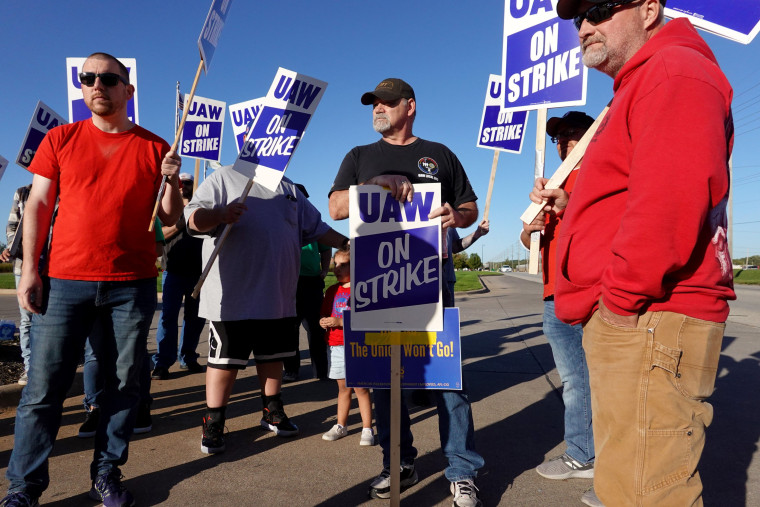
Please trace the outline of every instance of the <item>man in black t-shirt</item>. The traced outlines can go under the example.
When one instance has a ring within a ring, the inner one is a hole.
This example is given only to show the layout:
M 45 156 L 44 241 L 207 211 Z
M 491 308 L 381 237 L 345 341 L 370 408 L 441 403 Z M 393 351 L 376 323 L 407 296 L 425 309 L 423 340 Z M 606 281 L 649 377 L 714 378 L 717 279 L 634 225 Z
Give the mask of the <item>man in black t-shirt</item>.
M 329 209 L 331 217 L 336 220 L 348 218 L 348 190 L 351 185 L 372 184 L 388 187 L 395 199 L 411 201 L 414 183 L 441 183 L 442 206 L 430 213 L 430 219 L 440 216 L 444 230 L 450 227 L 468 227 L 476 221 L 478 214 L 475 195 L 459 160 L 446 146 L 413 136 L 412 129 L 416 111 L 416 99 L 412 87 L 401 79 L 391 78 L 383 81 L 371 92 L 365 93 L 361 99 L 363 105 L 372 105 L 373 127 L 383 138 L 369 145 L 355 147 L 345 156 L 329 194 Z M 442 449 L 449 462 L 444 474 L 451 483 L 450 490 L 454 496 L 454 505 L 460 507 L 476 507 L 481 505 L 474 482 L 478 471 L 484 464 L 483 458 L 475 451 L 473 418 L 467 393 L 464 389 L 460 391 L 434 391 L 439 415 L 439 430 Z M 369 495 L 373 498 L 390 498 L 390 391 L 386 389 L 373 389 L 379 441 L 383 452 L 383 472 L 370 484 Z M 418 451 L 414 448 L 408 411 L 402 402 L 401 413 L 401 464 L 400 487 L 402 491 L 419 481 L 413 464 Z M 443 291 L 449 290 L 443 283 Z

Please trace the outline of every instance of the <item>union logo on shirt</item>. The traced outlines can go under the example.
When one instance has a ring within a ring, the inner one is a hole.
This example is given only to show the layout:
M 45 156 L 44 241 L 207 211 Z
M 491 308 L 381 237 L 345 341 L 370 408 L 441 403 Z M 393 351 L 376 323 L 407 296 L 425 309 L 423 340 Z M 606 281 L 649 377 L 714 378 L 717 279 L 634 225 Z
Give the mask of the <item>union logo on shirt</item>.
M 430 175 L 434 175 L 438 173 L 439 167 L 436 161 L 429 157 L 422 157 L 418 162 L 418 168 L 423 172 Z

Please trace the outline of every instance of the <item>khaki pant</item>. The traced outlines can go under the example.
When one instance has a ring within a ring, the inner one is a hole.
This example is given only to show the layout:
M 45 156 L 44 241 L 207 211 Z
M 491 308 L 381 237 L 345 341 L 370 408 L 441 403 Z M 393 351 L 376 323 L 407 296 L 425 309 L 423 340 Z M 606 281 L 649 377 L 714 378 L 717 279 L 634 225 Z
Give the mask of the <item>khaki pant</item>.
M 649 312 L 639 317 L 637 328 L 625 328 L 606 323 L 597 311 L 584 327 L 583 342 L 589 369 L 596 455 L 594 486 L 596 494 L 606 506 L 702 506 L 702 484 L 696 468 L 704 447 L 705 429 L 712 421 L 713 409 L 705 400 L 713 392 L 725 324 L 705 321 L 669 312 Z

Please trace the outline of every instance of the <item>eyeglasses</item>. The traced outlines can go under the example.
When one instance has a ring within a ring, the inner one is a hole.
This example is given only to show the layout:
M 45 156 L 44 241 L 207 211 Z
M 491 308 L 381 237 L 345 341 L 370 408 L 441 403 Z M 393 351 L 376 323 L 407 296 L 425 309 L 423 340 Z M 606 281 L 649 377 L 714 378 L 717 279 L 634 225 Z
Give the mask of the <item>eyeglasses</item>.
M 107 72 L 107 73 L 80 72 L 79 75 L 80 82 L 84 85 L 90 87 L 94 85 L 96 78 L 100 78 L 103 85 L 107 87 L 112 87 L 117 85 L 119 81 L 127 85 L 129 84 L 128 80 L 119 74 Z
M 580 132 L 579 130 L 572 129 L 568 129 L 558 133 L 554 136 L 551 137 L 551 142 L 555 144 L 561 139 L 566 139 L 573 138 L 576 134 Z
M 596 25 L 608 19 L 613 15 L 613 11 L 616 7 L 633 2 L 638 0 L 620 0 L 618 1 L 608 2 L 596 5 L 590 8 L 585 12 L 578 15 L 573 18 L 576 29 L 580 30 L 581 26 L 585 18 L 592 24 Z

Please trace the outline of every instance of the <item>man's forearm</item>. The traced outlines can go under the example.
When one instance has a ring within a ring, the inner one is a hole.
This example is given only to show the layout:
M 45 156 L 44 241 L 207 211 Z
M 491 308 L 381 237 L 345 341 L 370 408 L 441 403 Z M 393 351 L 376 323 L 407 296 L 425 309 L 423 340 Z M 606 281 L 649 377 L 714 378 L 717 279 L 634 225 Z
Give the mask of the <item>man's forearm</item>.
M 329 211 L 330 215 L 333 220 L 340 220 L 348 218 L 349 214 L 349 195 L 348 190 L 341 190 L 332 192 L 329 199 Z

